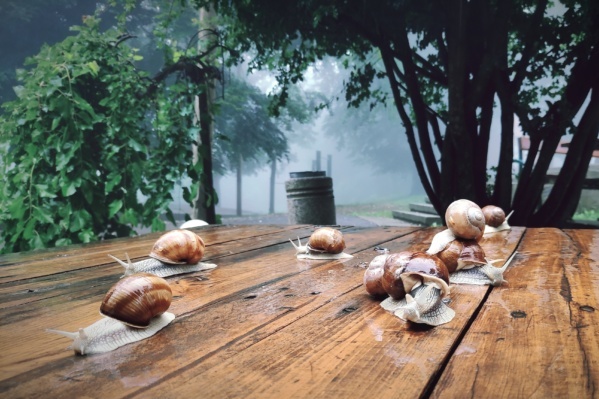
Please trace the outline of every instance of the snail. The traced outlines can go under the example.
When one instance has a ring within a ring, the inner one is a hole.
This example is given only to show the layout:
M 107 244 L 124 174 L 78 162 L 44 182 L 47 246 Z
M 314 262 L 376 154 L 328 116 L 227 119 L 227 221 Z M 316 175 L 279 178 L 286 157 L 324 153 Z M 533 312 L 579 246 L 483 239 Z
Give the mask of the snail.
M 500 260 L 487 260 L 487 262 L 481 265 L 466 267 L 450 274 L 450 283 L 461 284 L 484 285 L 500 286 L 503 283 L 508 283 L 503 277 L 503 274 L 517 253 L 515 251 L 508 259 L 502 267 L 494 267 L 492 264 Z
M 474 240 L 465 240 L 455 239 L 448 244 L 444 249 L 434 254 L 445 264 L 450 274 L 449 279 L 451 283 L 455 283 L 498 286 L 507 281 L 503 279 L 503 274 L 512 258 L 500 268 L 492 265 L 499 260 L 488 260 L 485 255 L 483 248 Z
M 153 274 L 161 277 L 165 277 L 180 274 L 213 269 L 217 265 L 210 263 L 200 262 L 205 252 L 205 245 L 201 237 L 191 231 L 182 229 L 178 229 L 167 232 L 160 237 L 155 243 L 149 255 L 151 259 L 147 259 L 132 263 L 127 253 L 126 256 L 127 262 L 124 262 L 117 258 L 111 255 L 107 255 L 115 260 L 125 268 L 125 276 L 143 272 Z
M 302 245 L 298 236 L 298 246 L 293 241 L 289 240 L 296 249 L 296 255 L 298 259 L 336 259 L 353 258 L 353 256 L 342 251 L 345 249 L 345 242 L 342 234 L 340 231 L 330 227 L 322 227 L 315 230 L 311 235 L 308 242 L 305 246 Z
M 87 327 L 79 329 L 77 333 L 50 329 L 46 331 L 73 339 L 72 349 L 78 354 L 83 355 L 108 352 L 126 344 L 139 341 L 150 337 L 173 321 L 176 315 L 165 311 L 169 308 L 172 298 L 172 291 L 167 281 L 160 277 L 146 273 L 141 273 L 125 277 L 111 287 L 101 304 L 100 313 L 106 317 Z
M 391 312 L 403 320 L 435 326 L 449 322 L 454 318 L 455 312 L 444 303 L 442 299 L 449 295 L 449 280 L 447 268 L 436 256 L 432 256 L 422 252 L 412 252 L 404 251 L 386 256 L 380 283 L 383 289 L 390 297 L 381 302 L 383 309 Z M 376 263 L 381 262 L 378 259 L 372 269 L 377 269 Z
M 492 233 L 504 230 L 507 230 L 511 228 L 507 221 L 513 212 L 513 209 L 506 217 L 504 210 L 498 206 L 492 205 L 488 205 L 482 208 L 485 219 L 486 226 L 485 227 L 484 234 Z

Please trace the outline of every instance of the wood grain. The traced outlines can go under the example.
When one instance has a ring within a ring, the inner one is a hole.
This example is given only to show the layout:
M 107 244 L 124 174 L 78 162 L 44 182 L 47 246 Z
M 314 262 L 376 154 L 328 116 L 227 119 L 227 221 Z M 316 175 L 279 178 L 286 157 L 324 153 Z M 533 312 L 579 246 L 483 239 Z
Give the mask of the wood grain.
M 180 338 L 192 339 L 200 333 L 211 335 L 220 328 L 221 321 L 231 312 L 231 300 L 243 304 L 253 298 L 254 292 L 271 283 L 278 282 L 329 263 L 321 261 L 296 261 L 292 246 L 287 242 L 221 258 L 218 267 L 210 272 L 208 278 L 199 278 L 195 275 L 171 279 L 175 298 L 171 309 L 177 316 L 196 315 L 203 321 L 207 307 L 218 307 L 216 319 L 212 324 L 185 324 L 177 319 L 175 325 L 165 331 L 173 330 L 173 335 L 165 336 L 161 334 L 143 342 L 148 350 L 141 349 L 137 343 L 108 354 L 79 358 L 63 348 L 68 344 L 63 338 L 43 333 L 45 326 L 73 331 L 96 320 L 97 308 L 103 292 L 88 290 L 67 302 L 63 296 L 49 298 L 41 302 L 42 306 L 29 305 L 26 313 L 11 309 L 0 312 L 0 319 L 9 320 L 0 329 L 0 353 L 4 353 L 3 362 L 7 367 L 2 369 L 2 386 L 15 395 L 31 394 L 39 388 L 35 381 L 45 381 L 58 389 L 72 389 L 76 386 L 80 391 L 68 391 L 75 395 L 87 387 L 91 380 L 98 381 L 98 389 L 114 390 L 116 396 L 123 392 L 120 383 L 111 384 L 113 377 L 106 373 L 106 358 L 125 363 L 126 374 L 139 377 L 139 364 L 157 365 L 161 356 L 154 352 L 164 344 L 165 348 L 162 357 L 166 365 L 161 375 L 182 365 L 170 351 L 185 352 L 188 345 Z M 352 230 L 346 234 L 347 247 L 372 253 L 372 246 L 408 233 L 414 229 L 378 229 L 365 232 Z M 285 304 L 289 301 L 283 292 L 284 305 L 272 307 L 262 312 L 248 312 L 246 316 L 240 318 L 243 322 L 241 335 L 263 323 L 263 317 L 276 318 L 281 314 L 289 311 Z M 82 385 L 64 382 L 63 376 L 78 373 L 76 365 L 83 365 L 92 373 L 77 379 L 87 381 Z M 9 344 L 10 333 L 19 330 L 24 331 L 22 337 L 28 341 L 27 349 Z M 191 347 L 203 348 L 203 339 Z M 175 330 L 180 322 L 184 332 Z M 227 341 L 218 341 L 218 345 L 226 345 Z M 102 381 L 102 374 L 110 381 Z M 245 324 L 244 318 L 248 319 L 249 324 Z
M 595 230 L 562 231 L 555 229 L 528 229 L 518 250 L 518 255 L 508 277 L 509 285 L 493 289 L 480 313 L 454 353 L 432 396 L 437 397 L 524 397 L 528 398 L 569 397 L 574 398 L 597 397 L 599 390 L 599 267 L 599 232 Z

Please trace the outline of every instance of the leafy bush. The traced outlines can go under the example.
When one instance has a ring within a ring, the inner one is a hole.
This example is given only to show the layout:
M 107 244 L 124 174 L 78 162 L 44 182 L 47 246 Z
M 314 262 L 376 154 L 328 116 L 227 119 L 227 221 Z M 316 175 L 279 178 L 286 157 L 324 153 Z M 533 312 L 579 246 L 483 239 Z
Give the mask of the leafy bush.
M 168 208 L 174 183 L 186 174 L 195 182 L 199 181 L 199 163 L 192 163 L 191 145 L 198 132 L 193 122 L 193 94 L 202 89 L 186 81 L 168 85 L 153 79 L 135 67 L 135 62 L 141 59 L 136 50 L 128 47 L 116 30 L 100 33 L 98 27 L 99 19 L 88 17 L 83 26 L 72 28 L 79 33 L 53 46 L 47 46 L 25 63 L 31 68 L 17 71 L 21 86 L 15 88 L 19 99 L 4 104 L 4 114 L 0 119 L 0 169 L 6 182 L 0 191 L 0 220 L 5 252 L 88 242 L 96 239 L 133 235 L 135 225 L 150 226 L 155 231 L 164 229 L 163 213 L 174 219 Z M 187 200 L 191 201 L 191 193 L 198 191 L 196 186 L 185 190 Z

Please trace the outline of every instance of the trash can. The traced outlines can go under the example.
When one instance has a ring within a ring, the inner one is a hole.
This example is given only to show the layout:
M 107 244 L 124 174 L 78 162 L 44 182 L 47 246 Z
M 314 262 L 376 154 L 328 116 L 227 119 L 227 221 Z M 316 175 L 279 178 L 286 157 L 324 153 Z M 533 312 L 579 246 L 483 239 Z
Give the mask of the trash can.
M 334 200 L 332 178 L 326 176 L 324 171 L 307 171 L 303 172 L 290 172 L 290 180 L 285 182 L 285 186 L 287 195 L 288 219 L 290 224 L 301 224 L 332 225 L 336 225 L 336 216 Z

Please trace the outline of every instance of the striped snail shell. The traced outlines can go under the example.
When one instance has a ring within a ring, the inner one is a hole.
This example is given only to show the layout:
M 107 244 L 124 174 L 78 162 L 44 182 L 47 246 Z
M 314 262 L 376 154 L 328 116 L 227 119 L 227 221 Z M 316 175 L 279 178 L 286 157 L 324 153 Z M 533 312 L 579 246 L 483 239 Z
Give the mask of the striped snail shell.
M 80 329 L 76 332 L 70 332 L 50 329 L 46 331 L 64 336 L 73 340 L 71 347 L 77 354 L 84 355 L 108 352 L 130 343 L 136 342 L 151 337 L 174 320 L 175 315 L 166 311 L 170 305 L 172 297 L 172 292 L 166 280 L 151 274 L 136 274 L 124 278 L 118 282 L 109 290 L 101 304 L 100 313 L 107 316 L 89 326 Z
M 465 199 L 460 199 L 451 203 L 447 209 L 445 215 L 445 219 L 448 229 L 457 237 L 465 239 L 481 240 L 485 227 L 485 220 L 484 215 L 480 207 L 473 202 Z
M 151 257 L 167 264 L 196 264 L 203 258 L 205 250 L 205 244 L 201 237 L 195 233 L 191 231 L 183 229 L 176 229 L 163 234 L 155 243 L 149 255 Z
M 120 280 L 109 289 L 102 302 L 100 309 L 101 314 L 119 321 L 132 327 L 140 328 L 144 328 L 149 326 L 151 319 L 165 312 L 170 306 L 172 299 L 172 291 L 167 281 L 160 277 L 146 273 L 141 273 L 129 276 Z

